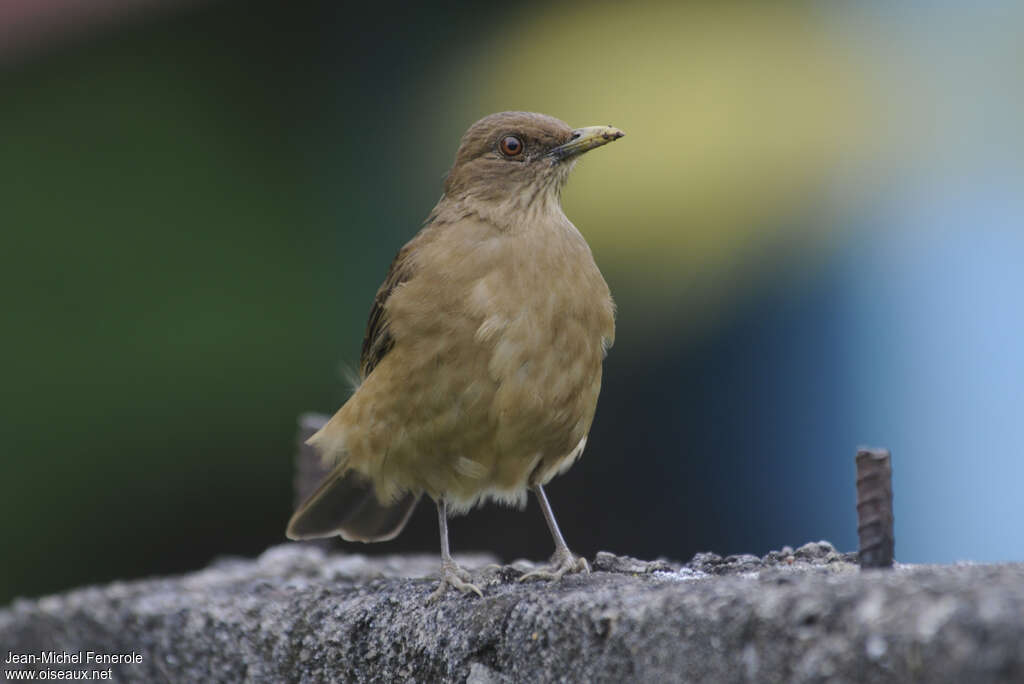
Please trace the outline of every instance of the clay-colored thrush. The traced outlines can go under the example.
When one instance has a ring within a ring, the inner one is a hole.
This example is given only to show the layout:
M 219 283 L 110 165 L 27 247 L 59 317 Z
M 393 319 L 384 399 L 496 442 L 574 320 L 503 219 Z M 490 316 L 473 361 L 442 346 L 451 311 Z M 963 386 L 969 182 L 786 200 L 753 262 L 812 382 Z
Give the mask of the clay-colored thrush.
M 614 338 L 614 303 L 583 237 L 562 211 L 559 195 L 579 155 L 625 135 L 609 125 L 574 129 L 552 116 L 506 111 L 479 120 L 464 134 L 441 198 L 418 234 L 400 250 L 374 300 L 362 349 L 361 380 L 356 392 L 309 442 L 335 467 L 292 517 L 286 533 L 292 540 L 339 535 L 348 541 L 385 541 L 399 534 L 423 492 L 437 503 L 442 557 L 441 584 L 432 596 L 442 595 L 446 585 L 483 595 L 450 555 L 447 530 L 448 513 L 461 513 L 488 499 L 523 507 L 528 488 L 535 493 L 555 542 L 552 567 L 522 577 L 557 578 L 568 572 L 589 571 L 586 561 L 572 553 L 561 535 L 542 486 L 572 465 L 584 449 L 598 399 L 604 357 Z

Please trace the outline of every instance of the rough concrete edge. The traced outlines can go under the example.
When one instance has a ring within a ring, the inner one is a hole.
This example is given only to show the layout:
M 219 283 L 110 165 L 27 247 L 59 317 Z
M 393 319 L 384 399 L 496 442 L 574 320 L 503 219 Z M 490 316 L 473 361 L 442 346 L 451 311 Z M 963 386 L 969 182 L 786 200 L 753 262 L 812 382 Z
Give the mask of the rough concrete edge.
M 485 600 L 451 595 L 434 606 L 423 603 L 435 580 L 409 579 L 434 575 L 437 561 L 432 555 L 371 558 L 325 552 L 300 545 L 275 546 L 256 560 L 225 559 L 204 570 L 183 576 L 86 588 L 35 600 L 19 600 L 0 611 L 0 642 L 12 650 L 38 651 L 46 648 L 128 650 L 142 643 L 148 659 L 142 666 L 119 666 L 116 673 L 120 680 L 291 681 L 398 679 L 460 681 L 573 680 L 612 681 L 637 677 L 699 680 L 898 681 L 926 675 L 930 681 L 1009 681 L 1024 674 L 1024 566 L 898 566 L 895 571 L 858 572 L 851 555 L 838 553 L 825 541 L 763 556 L 698 554 L 690 563 L 650 562 L 601 552 L 594 560 L 593 576 L 568 578 L 556 584 L 520 584 L 516 580 L 530 564 L 520 563 L 475 571 L 486 591 Z M 468 566 L 483 566 L 492 559 L 481 556 L 460 559 Z

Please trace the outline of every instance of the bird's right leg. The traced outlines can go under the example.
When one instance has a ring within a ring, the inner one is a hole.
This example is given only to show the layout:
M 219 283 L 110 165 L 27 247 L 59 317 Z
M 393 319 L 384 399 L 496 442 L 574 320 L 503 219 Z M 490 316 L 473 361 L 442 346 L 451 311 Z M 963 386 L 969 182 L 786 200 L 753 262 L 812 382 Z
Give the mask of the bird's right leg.
M 531 488 L 535 494 L 555 543 L 555 552 L 552 558 L 552 565 L 547 569 L 534 570 L 518 578 L 520 582 L 538 579 L 558 580 L 567 573 L 590 573 L 590 568 L 585 558 L 576 555 L 570 550 L 561 533 L 554 515 L 542 486 L 538 484 Z
M 441 578 L 439 586 L 428 598 L 428 603 L 441 598 L 445 593 L 448 586 L 453 587 L 463 593 L 474 592 L 482 598 L 482 592 L 479 587 L 471 583 L 471 574 L 456 564 L 450 553 L 448 536 L 446 502 L 441 498 L 437 503 L 439 523 L 441 550 Z

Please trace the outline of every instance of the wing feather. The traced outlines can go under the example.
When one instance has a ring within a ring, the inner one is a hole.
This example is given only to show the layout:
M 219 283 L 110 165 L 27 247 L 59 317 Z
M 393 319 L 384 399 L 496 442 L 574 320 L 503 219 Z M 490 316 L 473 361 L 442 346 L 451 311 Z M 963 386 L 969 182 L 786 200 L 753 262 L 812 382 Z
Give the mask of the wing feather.
M 377 292 L 371 309 L 363 342 L 360 363 L 361 376 L 365 379 L 395 344 L 390 332 L 388 315 L 386 309 L 387 302 L 394 290 L 414 275 L 410 257 L 412 242 L 400 250 L 392 262 L 387 275 Z

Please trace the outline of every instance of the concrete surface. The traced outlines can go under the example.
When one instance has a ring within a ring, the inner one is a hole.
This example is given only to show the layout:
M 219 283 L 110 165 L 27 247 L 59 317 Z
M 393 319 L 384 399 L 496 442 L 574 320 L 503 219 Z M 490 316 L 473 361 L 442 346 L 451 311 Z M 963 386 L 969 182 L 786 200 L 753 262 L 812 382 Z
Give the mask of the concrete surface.
M 107 669 L 115 681 L 228 682 L 418 681 L 523 682 L 565 681 L 612 682 L 1024 682 L 1024 565 L 899 566 L 890 571 L 859 571 L 852 554 L 838 554 L 826 541 L 756 557 L 698 554 L 690 563 L 648 562 L 602 553 L 593 561 L 594 573 L 567 577 L 556 583 L 515 581 L 530 564 L 483 568 L 493 558 L 460 556 L 486 594 L 483 599 L 451 593 L 430 606 L 424 601 L 436 584 L 436 556 L 361 557 L 298 544 L 275 546 L 254 560 L 225 560 L 190 575 L 89 587 L 35 600 L 18 600 L 0 611 L 0 661 L 26 654 L 137 654 L 142 662 L 108 665 L 4 664 L 5 670 Z

